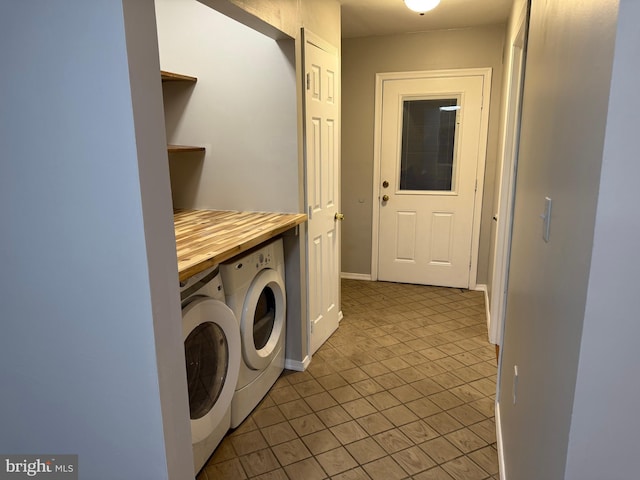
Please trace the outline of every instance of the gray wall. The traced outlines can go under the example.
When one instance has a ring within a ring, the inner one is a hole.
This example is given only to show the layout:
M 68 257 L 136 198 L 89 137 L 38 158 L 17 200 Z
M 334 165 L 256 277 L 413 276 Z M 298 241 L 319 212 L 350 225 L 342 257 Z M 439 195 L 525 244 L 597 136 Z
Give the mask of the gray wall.
M 193 470 L 177 285 L 177 273 L 161 102 L 153 1 L 93 2 L 66 0 L 62 2 L 8 2 L 0 18 L 1 105 L 0 128 L 0 196 L 3 233 L 0 239 L 0 317 L 3 323 L 0 338 L 0 452 L 22 454 L 78 453 L 82 479 L 151 479 L 188 478 Z
M 499 403 L 507 478 L 514 480 L 564 479 L 570 432 L 585 427 L 581 424 L 594 420 L 583 415 L 572 422 L 574 405 L 584 407 L 583 414 L 593 410 L 585 388 L 591 381 L 602 382 L 596 371 L 583 372 L 583 365 L 598 362 L 610 353 L 606 349 L 599 351 L 591 345 L 581 352 L 581 340 L 590 275 L 595 217 L 602 163 L 617 12 L 615 0 L 575 0 L 562 2 L 532 2 L 531 21 L 525 82 L 506 321 L 502 358 Z M 546 195 L 553 199 L 550 243 L 543 242 L 541 216 Z M 601 476 L 591 474 L 598 461 L 592 456 L 580 470 L 586 474 L 572 478 L 591 479 L 612 478 L 615 463 L 606 463 L 612 470 Z M 519 371 L 516 405 L 512 400 L 515 365 Z M 579 361 L 582 378 L 577 391 L 576 383 Z M 592 280 L 599 274 L 594 264 Z M 609 375 L 616 375 L 616 368 L 610 368 Z M 596 338 L 588 334 L 589 343 Z M 608 282 L 614 279 L 597 277 Z
M 485 171 L 485 179 L 477 283 L 487 282 L 495 170 L 497 161 L 498 127 L 502 73 L 502 59 L 505 25 L 475 28 L 378 37 L 344 39 L 342 47 L 343 95 L 342 118 L 342 207 L 345 217 L 342 240 L 342 272 L 364 274 L 371 274 L 372 212 L 373 188 L 375 73 L 386 72 L 485 67 L 492 67 L 492 82 L 489 133 Z
M 638 319 L 638 275 L 640 260 L 637 251 L 640 240 L 640 216 L 638 210 L 640 194 L 636 184 L 640 174 L 637 133 L 640 98 L 637 93 L 637 80 L 640 73 L 638 50 L 640 43 L 640 30 L 637 25 L 640 18 L 640 3 L 633 0 L 621 0 L 618 29 L 597 210 L 593 251 L 581 345 L 566 471 L 566 478 L 572 480 L 604 479 L 617 480 L 637 478 L 640 467 L 637 438 L 640 427 L 640 417 L 637 412 L 640 400 L 638 340 L 640 336 L 640 323 Z
M 167 135 L 169 143 L 206 145 L 205 154 L 171 154 L 170 161 L 173 200 L 175 208 L 197 208 L 231 210 L 301 212 L 298 200 L 298 177 L 296 83 L 293 40 L 279 43 L 195 0 L 156 0 L 156 10 L 160 61 L 162 69 L 197 76 L 199 81 L 192 86 L 171 82 L 163 84 Z

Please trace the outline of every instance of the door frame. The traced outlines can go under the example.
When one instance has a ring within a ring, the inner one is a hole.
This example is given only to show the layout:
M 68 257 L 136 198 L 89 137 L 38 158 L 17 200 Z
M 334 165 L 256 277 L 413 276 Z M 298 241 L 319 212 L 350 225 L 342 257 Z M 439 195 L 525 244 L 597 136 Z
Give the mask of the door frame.
M 525 2 L 516 24 L 516 33 L 511 46 L 511 60 L 506 97 L 506 115 L 503 147 L 498 181 L 499 186 L 497 204 L 498 209 L 493 218 L 497 223 L 495 235 L 491 290 L 487 320 L 489 342 L 501 346 L 502 342 L 506 312 L 506 297 L 508 285 L 508 275 L 515 196 L 515 190 L 521 117 L 523 88 L 525 70 L 528 11 L 528 2 Z
M 374 166 L 373 179 L 373 194 L 372 203 L 373 207 L 372 230 L 372 245 L 371 274 L 372 280 L 378 280 L 379 232 L 380 197 L 379 191 L 380 187 L 382 120 L 383 91 L 384 81 L 410 79 L 473 76 L 483 76 L 482 104 L 480 134 L 476 172 L 476 189 L 474 199 L 474 204 L 471 249 L 471 263 L 469 273 L 469 289 L 474 290 L 477 286 L 477 272 L 482 204 L 484 185 L 484 171 L 488 138 L 489 112 L 492 68 L 485 68 L 456 69 L 438 70 L 376 73 L 375 98 Z

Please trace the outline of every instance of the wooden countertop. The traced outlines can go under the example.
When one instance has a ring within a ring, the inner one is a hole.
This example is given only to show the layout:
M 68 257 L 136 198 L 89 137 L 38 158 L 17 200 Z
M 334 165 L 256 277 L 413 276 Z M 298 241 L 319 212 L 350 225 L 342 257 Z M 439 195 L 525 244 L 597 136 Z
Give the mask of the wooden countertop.
M 308 217 L 304 214 L 295 214 L 206 210 L 174 210 L 174 220 L 178 262 L 179 279 L 183 281 L 193 275 L 229 259 L 305 222 Z

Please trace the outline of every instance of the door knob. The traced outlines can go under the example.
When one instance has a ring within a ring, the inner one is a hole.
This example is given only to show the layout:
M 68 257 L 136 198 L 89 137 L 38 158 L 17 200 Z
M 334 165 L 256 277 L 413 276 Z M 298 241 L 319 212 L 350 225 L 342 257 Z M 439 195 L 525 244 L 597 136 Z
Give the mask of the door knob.
M 387 196 L 386 194 L 382 196 L 382 200 L 383 202 L 387 202 L 389 199 L 390 198 L 388 194 Z
M 336 213 L 334 217 L 336 221 L 337 220 L 342 220 L 340 221 L 344 220 L 344 214 L 340 213 Z

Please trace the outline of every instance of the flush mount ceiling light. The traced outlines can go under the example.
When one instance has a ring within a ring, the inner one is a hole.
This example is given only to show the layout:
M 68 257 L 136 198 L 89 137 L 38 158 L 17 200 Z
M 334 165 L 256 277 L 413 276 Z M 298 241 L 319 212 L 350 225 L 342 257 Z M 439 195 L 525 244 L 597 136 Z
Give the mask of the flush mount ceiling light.
M 405 4 L 409 9 L 422 14 L 435 8 L 440 2 L 440 0 L 404 0 Z

